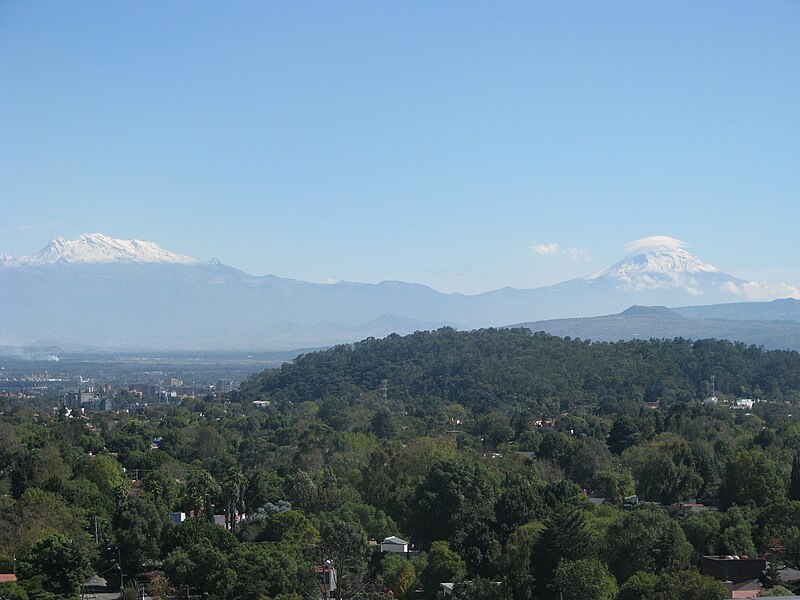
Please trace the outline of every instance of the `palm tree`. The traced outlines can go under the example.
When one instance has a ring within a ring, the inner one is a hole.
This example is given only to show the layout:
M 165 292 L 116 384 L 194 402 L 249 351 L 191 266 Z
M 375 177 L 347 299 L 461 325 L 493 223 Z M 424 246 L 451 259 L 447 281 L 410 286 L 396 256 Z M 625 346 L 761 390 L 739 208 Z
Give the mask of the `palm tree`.
M 222 486 L 226 507 L 226 522 L 230 530 L 235 534 L 236 524 L 244 511 L 244 494 L 247 483 L 247 479 L 243 472 L 235 466 L 226 473 Z
M 184 504 L 189 512 L 196 515 L 200 512 L 201 508 L 205 513 L 208 520 L 213 520 L 213 498 L 219 490 L 219 486 L 210 473 L 202 469 L 190 472 L 184 492 Z

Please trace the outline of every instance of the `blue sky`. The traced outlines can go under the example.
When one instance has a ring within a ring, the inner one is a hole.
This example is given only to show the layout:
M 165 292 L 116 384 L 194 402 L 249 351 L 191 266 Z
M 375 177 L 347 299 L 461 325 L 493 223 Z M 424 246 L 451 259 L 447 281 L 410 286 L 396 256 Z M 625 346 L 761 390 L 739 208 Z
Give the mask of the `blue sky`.
M 37 251 L 56 235 L 71 238 L 85 231 L 155 241 L 168 249 L 202 258 L 214 257 L 253 274 L 273 274 L 312 281 L 397 279 L 425 283 L 441 290 L 472 293 L 505 286 L 534 287 L 593 272 L 624 256 L 626 242 L 649 235 L 668 235 L 684 240 L 706 261 L 739 277 L 800 285 L 800 2 L 781 2 L 150 2 L 0 2 L 0 252 L 22 255 Z

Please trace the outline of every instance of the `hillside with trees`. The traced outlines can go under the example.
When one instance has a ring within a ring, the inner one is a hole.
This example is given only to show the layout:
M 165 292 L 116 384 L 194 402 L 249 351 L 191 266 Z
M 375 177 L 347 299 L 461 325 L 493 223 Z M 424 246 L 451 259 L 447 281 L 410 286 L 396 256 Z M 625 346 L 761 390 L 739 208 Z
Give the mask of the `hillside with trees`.
M 0 583 L 0 596 L 21 599 L 75 598 L 89 575 L 97 572 L 132 599 L 134 580 L 154 598 L 293 599 L 322 597 L 316 569 L 329 559 L 337 567 L 339 598 L 435 598 L 442 582 L 452 582 L 455 597 L 483 600 L 588 599 L 715 599 L 727 597 L 721 585 L 698 570 L 702 555 L 760 555 L 776 566 L 800 564 L 800 423 L 800 356 L 795 352 L 779 352 L 717 340 L 661 340 L 603 343 L 564 339 L 520 329 L 465 332 L 443 329 L 364 342 L 300 356 L 291 363 L 255 374 L 232 394 L 88 415 L 34 409 L 15 398 L 0 399 L 0 572 L 17 573 L 17 583 Z M 411 554 L 380 553 L 378 543 L 391 535 L 412 542 Z M 763 576 L 765 587 L 796 585 L 779 581 L 774 569 Z M 691 510 L 690 499 L 714 509 Z M 755 400 L 745 407 L 735 401 L 744 397 Z M 713 392 L 717 403 L 702 403 Z M 179 524 L 173 513 L 188 515 Z

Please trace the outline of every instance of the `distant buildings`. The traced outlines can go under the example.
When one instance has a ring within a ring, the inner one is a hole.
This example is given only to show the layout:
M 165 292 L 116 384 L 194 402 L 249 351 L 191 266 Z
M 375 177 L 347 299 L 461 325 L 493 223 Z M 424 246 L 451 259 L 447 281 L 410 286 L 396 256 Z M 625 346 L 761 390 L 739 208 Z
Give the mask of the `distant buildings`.
M 731 409 L 740 410 L 752 410 L 755 404 L 762 401 L 762 400 L 750 398 L 739 398 L 729 402 L 722 402 L 717 396 L 713 395 L 702 400 L 702 405 L 708 405 L 727 404 Z
M 216 393 L 231 393 L 234 389 L 233 381 L 228 379 L 219 379 L 216 384 L 215 389 Z

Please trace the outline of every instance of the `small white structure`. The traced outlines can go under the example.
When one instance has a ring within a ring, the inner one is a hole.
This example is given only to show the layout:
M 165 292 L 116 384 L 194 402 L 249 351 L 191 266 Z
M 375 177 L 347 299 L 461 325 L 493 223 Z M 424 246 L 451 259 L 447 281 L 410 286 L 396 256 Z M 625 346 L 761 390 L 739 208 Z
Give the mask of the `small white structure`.
M 380 544 L 380 552 L 404 553 L 408 553 L 408 542 L 400 538 L 392 536 L 383 540 Z
M 452 597 L 453 593 L 454 583 L 450 582 L 444 582 L 440 584 L 443 597 L 447 598 Z

